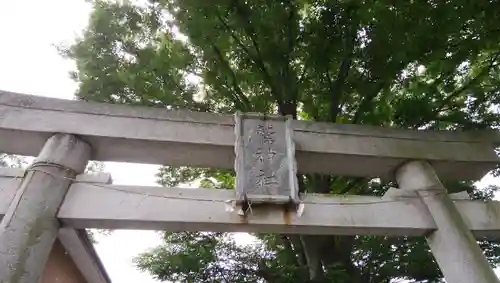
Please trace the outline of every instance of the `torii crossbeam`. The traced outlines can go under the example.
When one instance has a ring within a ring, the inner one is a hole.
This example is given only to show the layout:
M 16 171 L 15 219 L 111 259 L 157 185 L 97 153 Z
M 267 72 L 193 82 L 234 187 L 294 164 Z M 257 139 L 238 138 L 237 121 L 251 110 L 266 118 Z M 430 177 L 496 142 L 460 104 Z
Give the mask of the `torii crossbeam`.
M 72 101 L 0 92 L 0 152 L 39 156 L 25 172 L 0 171 L 0 214 L 3 218 L 0 227 L 0 282 L 36 282 L 40 274 L 40 266 L 46 259 L 60 223 L 72 228 L 108 228 L 225 231 L 245 231 L 283 233 L 410 236 L 425 236 L 448 283 L 473 282 L 482 283 L 499 282 L 473 238 L 500 237 L 500 203 L 473 201 L 461 195 L 448 195 L 439 179 L 479 179 L 500 162 L 493 149 L 500 141 L 498 132 L 428 132 L 298 121 L 286 122 L 293 135 L 283 134 L 283 138 L 292 137 L 293 141 L 281 149 L 288 152 L 287 162 L 296 157 L 298 171 L 353 176 L 394 178 L 401 189 L 391 189 L 385 197 L 308 195 L 299 200 L 305 208 L 302 213 L 291 212 L 282 206 L 254 207 L 251 214 L 241 215 L 226 211 L 227 201 L 235 198 L 233 191 L 120 186 L 91 182 L 80 174 L 88 160 L 117 161 L 220 168 L 233 168 L 235 160 L 235 117 L 215 114 Z M 260 131 L 260 123 L 252 123 L 240 133 L 246 138 L 246 132 Z M 251 140 L 240 142 L 242 151 L 253 146 Z M 279 149 L 265 147 L 266 153 L 280 154 Z M 279 124 L 273 124 L 272 132 L 278 131 Z M 240 155 L 249 158 L 250 152 Z

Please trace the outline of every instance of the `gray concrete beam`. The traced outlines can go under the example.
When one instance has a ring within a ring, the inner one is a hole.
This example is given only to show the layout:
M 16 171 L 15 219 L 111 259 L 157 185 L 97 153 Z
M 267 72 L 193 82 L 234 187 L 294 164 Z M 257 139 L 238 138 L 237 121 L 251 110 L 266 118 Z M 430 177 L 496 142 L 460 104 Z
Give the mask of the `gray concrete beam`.
M 366 235 L 415 236 L 424 235 L 437 228 L 419 198 L 408 199 L 384 198 L 361 196 L 338 197 L 330 196 L 307 196 L 304 202 L 306 207 L 303 214 L 300 218 L 293 212 L 285 212 L 280 208 L 254 208 L 252 214 L 245 218 L 225 211 L 225 201 L 234 198 L 234 191 L 203 189 L 188 189 L 153 187 L 115 186 L 117 185 L 96 186 L 88 184 L 73 184 L 58 215 L 63 223 L 78 228 L 139 229 L 178 231 L 236 231 L 313 234 Z M 455 203 L 469 227 L 477 238 L 486 237 L 500 237 L 500 203 L 495 201 L 485 203 L 481 201 L 457 200 Z
M 356 234 L 379 235 L 424 235 L 435 226 L 418 199 L 402 202 L 393 202 L 374 197 L 355 196 L 351 197 L 308 196 L 304 201 L 305 206 L 304 213 L 299 218 L 294 211 L 289 212 L 278 206 L 254 207 L 247 217 L 238 216 L 236 212 L 227 212 L 225 202 L 235 198 L 235 192 L 227 190 L 121 186 L 112 185 L 98 186 L 87 184 L 73 184 L 57 216 L 64 224 L 78 228 L 143 229 L 178 231 L 208 231 L 267 232 L 313 234 Z
M 4 92 L 0 93 L 0 151 L 24 155 L 36 155 L 48 137 L 57 132 L 77 134 L 93 147 L 93 160 L 130 162 L 234 169 L 234 145 L 235 141 L 233 116 L 184 111 L 170 111 L 165 109 L 93 103 L 48 98 Z M 479 179 L 500 161 L 493 150 L 493 145 L 500 142 L 500 136 L 494 132 L 451 133 L 447 132 L 426 132 L 351 125 L 294 121 L 293 125 L 297 154 L 298 171 L 305 172 L 329 173 L 337 175 L 391 177 L 393 171 L 403 162 L 410 159 L 428 159 L 441 177 L 447 179 Z
M 78 230 L 71 227 L 61 227 L 58 232 L 58 237 L 67 252 L 71 257 L 82 274 L 89 283 L 109 283 L 111 281 L 91 242 L 84 228 Z M 99 173 L 83 174 L 76 175 L 75 182 L 91 184 L 112 184 L 112 179 L 110 173 L 97 172 Z
M 297 224 L 293 226 L 286 223 L 285 213 L 281 210 L 262 213 L 257 211 L 242 223 L 242 219 L 228 214 L 224 209 L 224 201 L 234 197 L 234 191 L 218 191 L 202 189 L 184 189 L 149 187 L 137 187 L 80 183 L 72 185 L 61 208 L 59 217 L 62 217 L 65 224 L 79 228 L 152 229 L 181 230 L 186 229 L 195 231 L 199 229 L 225 231 L 259 231 L 263 229 L 273 232 L 293 231 L 315 233 L 321 230 L 325 233 L 357 233 L 401 235 L 422 235 L 437 228 L 432 220 L 420 210 L 419 200 L 407 195 L 388 195 L 383 198 L 359 196 L 339 197 L 308 197 L 303 218 L 294 218 Z M 466 200 L 460 195 L 450 195 L 467 225 L 477 239 L 487 237 L 500 237 L 500 202 L 494 201 L 487 202 Z M 0 220 L 7 209 L 10 201 L 3 201 L 13 197 L 20 180 L 9 177 L 2 177 L 0 173 Z M 310 216 L 314 212 L 326 214 L 326 218 L 321 216 L 314 222 L 308 223 Z M 87 180 L 91 178 L 82 176 L 76 179 Z M 206 224 L 200 223 L 207 219 L 211 220 Z M 182 218 L 187 215 L 187 219 Z
M 58 237 L 67 252 L 88 283 L 110 283 L 111 281 L 93 247 L 93 243 L 90 243 L 84 231 L 75 229 L 68 227 L 63 227 L 58 230 Z

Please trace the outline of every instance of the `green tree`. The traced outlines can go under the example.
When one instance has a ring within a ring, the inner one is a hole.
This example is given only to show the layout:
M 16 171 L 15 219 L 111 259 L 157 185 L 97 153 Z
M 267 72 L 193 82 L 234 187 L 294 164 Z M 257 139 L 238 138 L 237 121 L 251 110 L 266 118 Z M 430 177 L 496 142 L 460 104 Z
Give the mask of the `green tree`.
M 22 156 L 6 154 L 4 153 L 0 153 L 0 167 L 1 167 L 22 168 L 26 166 L 27 164 L 26 160 Z
M 363 1 L 303 0 L 263 1 L 220 0 L 216 1 L 164 0 L 135 4 L 128 2 L 108 2 L 95 0 L 87 29 L 82 37 L 63 51 L 66 56 L 75 60 L 78 70 L 71 75 L 81 84 L 76 97 L 84 100 L 145 105 L 170 109 L 179 108 L 220 113 L 231 113 L 237 110 L 287 115 L 300 119 L 341 123 L 366 124 L 399 128 L 452 130 L 498 128 L 499 122 L 500 87 L 499 56 L 498 1 Z M 226 233 L 165 233 L 165 245 L 139 256 L 137 265 L 162 280 L 189 282 L 366 282 L 380 283 L 404 278 L 418 282 L 441 282 L 442 276 L 422 238 L 349 236 L 256 235 L 261 242 L 249 247 L 238 247 Z M 298 176 L 302 191 L 322 193 L 382 195 L 393 183 L 361 178 L 309 174 Z M 165 167 L 159 171 L 159 182 L 167 187 L 200 179 L 205 187 L 233 189 L 234 172 L 211 168 Z M 444 181 L 450 192 L 466 190 L 476 198 L 491 198 L 495 186 L 479 192 L 473 182 Z M 480 242 L 490 262 L 497 266 L 500 253 L 498 243 L 484 240 Z

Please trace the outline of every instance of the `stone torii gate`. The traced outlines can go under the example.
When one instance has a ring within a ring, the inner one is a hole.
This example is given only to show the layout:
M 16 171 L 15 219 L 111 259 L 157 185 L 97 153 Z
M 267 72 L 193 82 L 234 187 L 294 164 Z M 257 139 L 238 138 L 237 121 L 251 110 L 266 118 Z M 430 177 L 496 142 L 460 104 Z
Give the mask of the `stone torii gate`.
M 500 202 L 471 201 L 466 193 L 448 194 L 440 180 L 456 180 L 479 179 L 500 162 L 493 148 L 500 142 L 500 135 L 495 132 L 429 132 L 311 122 L 239 113 L 234 116 L 119 105 L 92 103 L 46 98 L 0 91 L 0 152 L 33 156 L 38 156 L 22 177 L 5 183 L 0 179 L 0 277 L 0 283 L 37 283 L 59 229 L 107 228 L 112 229 L 145 229 L 179 231 L 235 231 L 314 234 L 405 236 L 425 236 L 432 252 L 448 283 L 483 283 L 500 282 L 474 239 L 500 236 Z M 237 175 L 236 190 L 190 189 L 111 185 L 89 181 L 89 176 L 81 174 L 89 160 L 112 161 L 236 169 Z M 296 172 L 397 179 L 400 188 L 390 189 L 384 197 L 317 195 L 298 195 Z

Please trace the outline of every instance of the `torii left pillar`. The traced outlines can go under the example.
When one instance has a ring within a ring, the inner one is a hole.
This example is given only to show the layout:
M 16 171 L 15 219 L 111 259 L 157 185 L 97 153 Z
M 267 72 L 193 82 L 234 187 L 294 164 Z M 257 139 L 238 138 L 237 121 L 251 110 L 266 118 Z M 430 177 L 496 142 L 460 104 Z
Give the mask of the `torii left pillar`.
M 59 225 L 56 216 L 58 210 L 67 192 L 73 178 L 78 174 L 83 172 L 90 157 L 90 146 L 75 136 L 67 134 L 54 134 L 46 143 L 35 161 L 28 170 L 0 225 L 0 283 L 33 283 L 38 282 L 44 268 L 53 244 L 56 238 Z

